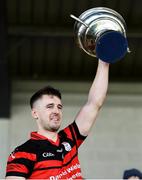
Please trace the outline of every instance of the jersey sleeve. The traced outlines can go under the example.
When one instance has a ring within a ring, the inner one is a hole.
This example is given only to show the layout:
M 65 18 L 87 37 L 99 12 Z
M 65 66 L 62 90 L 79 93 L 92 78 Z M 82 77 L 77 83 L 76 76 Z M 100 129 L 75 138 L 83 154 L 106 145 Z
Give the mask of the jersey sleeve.
M 6 176 L 12 176 L 25 177 L 25 178 L 29 177 L 30 174 L 32 169 L 33 169 L 34 163 L 36 160 L 36 155 L 32 153 L 27 152 L 18 148 L 16 148 L 10 155 L 7 162 L 6 172 Z
M 67 135 L 68 137 L 75 141 L 77 148 L 79 148 L 79 147 L 83 142 L 87 136 L 84 136 L 80 134 L 79 130 L 75 121 L 74 122 L 64 129 L 64 131 Z

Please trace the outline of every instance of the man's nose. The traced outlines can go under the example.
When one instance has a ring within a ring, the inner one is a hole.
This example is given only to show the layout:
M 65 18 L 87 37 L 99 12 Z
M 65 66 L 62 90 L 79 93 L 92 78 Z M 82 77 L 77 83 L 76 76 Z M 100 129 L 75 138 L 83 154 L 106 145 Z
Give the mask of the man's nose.
M 59 108 L 58 107 L 54 107 L 54 111 L 55 113 L 59 113 Z

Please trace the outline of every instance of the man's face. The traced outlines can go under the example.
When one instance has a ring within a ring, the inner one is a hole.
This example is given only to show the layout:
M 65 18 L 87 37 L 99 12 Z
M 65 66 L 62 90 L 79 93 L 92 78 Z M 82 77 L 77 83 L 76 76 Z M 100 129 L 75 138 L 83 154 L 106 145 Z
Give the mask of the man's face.
M 40 99 L 35 102 L 32 111 L 32 116 L 36 119 L 37 119 L 38 128 L 44 130 L 55 132 L 60 128 L 62 119 L 62 105 L 61 101 L 57 96 L 51 95 L 43 95 Z

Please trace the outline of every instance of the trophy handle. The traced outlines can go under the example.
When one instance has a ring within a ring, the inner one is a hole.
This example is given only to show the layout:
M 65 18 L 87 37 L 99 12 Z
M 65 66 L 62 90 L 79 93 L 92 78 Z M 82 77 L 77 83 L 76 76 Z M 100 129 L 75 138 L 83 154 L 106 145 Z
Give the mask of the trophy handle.
M 70 17 L 81 23 L 86 27 L 88 28 L 89 26 L 80 19 L 75 16 L 71 14 Z

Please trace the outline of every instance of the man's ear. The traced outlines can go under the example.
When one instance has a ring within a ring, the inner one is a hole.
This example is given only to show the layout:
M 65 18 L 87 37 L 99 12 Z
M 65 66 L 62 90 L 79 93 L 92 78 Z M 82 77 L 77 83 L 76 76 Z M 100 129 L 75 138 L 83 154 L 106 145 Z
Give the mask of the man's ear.
M 36 109 L 34 107 L 31 111 L 32 116 L 34 119 L 38 119 L 38 115 Z

